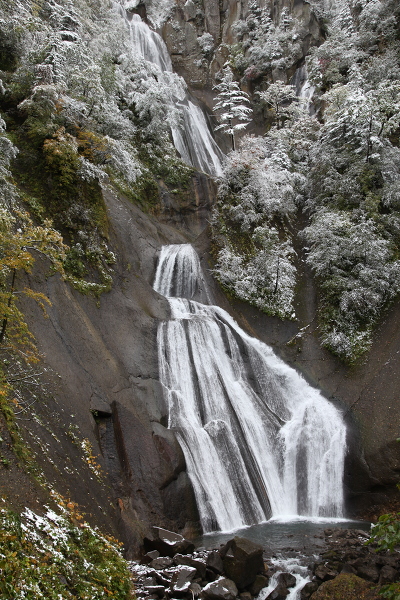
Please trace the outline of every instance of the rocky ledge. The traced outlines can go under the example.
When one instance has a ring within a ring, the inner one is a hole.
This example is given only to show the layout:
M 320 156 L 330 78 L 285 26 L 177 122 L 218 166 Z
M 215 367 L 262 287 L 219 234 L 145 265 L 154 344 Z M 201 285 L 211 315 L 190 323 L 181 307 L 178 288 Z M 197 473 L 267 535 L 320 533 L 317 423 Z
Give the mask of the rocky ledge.
M 311 566 L 313 576 L 311 581 L 305 585 L 301 592 L 301 600 L 331 600 L 344 598 L 348 600 L 360 600 L 364 598 L 370 600 L 383 599 L 379 593 L 385 585 L 400 581 L 400 553 L 377 552 L 376 544 L 367 544 L 370 535 L 363 530 L 335 529 L 326 529 L 324 533 L 325 537 L 326 549 L 315 564 Z
M 268 584 L 262 546 L 243 538 L 235 537 L 217 550 L 208 551 L 204 549 L 194 550 L 194 545 L 179 535 L 159 528 L 154 528 L 154 539 L 144 539 L 144 547 L 147 552 L 139 563 L 131 563 L 131 568 L 136 580 L 136 595 L 137 599 L 154 600 L 175 598 L 193 600 L 194 597 L 200 597 L 206 600 L 233 600 L 237 598 L 244 600 L 251 600 Z
M 271 577 L 275 575 L 274 589 L 261 596 L 262 600 L 285 600 L 296 583 L 296 578 L 289 572 L 276 573 L 277 569 L 262 546 L 240 537 L 235 537 L 219 548 L 213 550 L 197 549 L 180 535 L 158 528 L 154 528 L 154 537 L 144 539 L 145 554 L 140 562 L 132 562 L 130 566 L 136 581 L 136 597 L 140 600 L 167 600 L 174 599 L 193 600 L 198 597 L 204 600 L 251 600 L 269 585 Z M 318 560 L 309 565 L 309 579 L 300 592 L 299 597 L 303 600 L 381 600 L 379 593 L 384 585 L 400 581 L 400 554 L 377 552 L 373 544 L 367 545 L 369 534 L 361 530 L 325 529 L 325 546 Z

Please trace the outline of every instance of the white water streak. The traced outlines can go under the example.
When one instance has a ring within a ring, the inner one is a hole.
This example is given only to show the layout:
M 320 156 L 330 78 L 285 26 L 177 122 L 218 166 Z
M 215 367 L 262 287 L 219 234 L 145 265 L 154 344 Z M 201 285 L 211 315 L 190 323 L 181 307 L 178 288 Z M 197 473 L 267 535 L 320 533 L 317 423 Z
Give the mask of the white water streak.
M 130 33 L 131 46 L 134 54 L 157 66 L 160 70 L 159 77 L 167 83 L 171 90 L 170 97 L 164 99 L 180 109 L 181 115 L 181 122 L 179 126 L 171 125 L 171 133 L 175 147 L 184 162 L 212 176 L 219 176 L 223 173 L 221 163 L 224 156 L 215 141 L 208 126 L 203 111 L 191 99 L 184 80 L 175 78 L 173 86 L 169 75 L 172 71 L 172 65 L 167 48 L 161 36 L 151 29 L 144 23 L 139 15 L 133 14 L 130 19 L 126 18 Z
M 189 244 L 162 247 L 154 287 L 159 293 L 169 297 L 172 319 L 159 325 L 158 335 L 159 369 L 169 408 L 169 427 L 175 431 L 186 458 L 188 472 L 194 487 L 204 533 L 214 530 L 228 531 L 263 521 L 273 516 L 341 517 L 343 502 L 342 482 L 346 432 L 340 412 L 298 374 L 275 355 L 270 347 L 247 335 L 223 309 L 196 301 L 208 302 L 208 295 L 197 254 Z

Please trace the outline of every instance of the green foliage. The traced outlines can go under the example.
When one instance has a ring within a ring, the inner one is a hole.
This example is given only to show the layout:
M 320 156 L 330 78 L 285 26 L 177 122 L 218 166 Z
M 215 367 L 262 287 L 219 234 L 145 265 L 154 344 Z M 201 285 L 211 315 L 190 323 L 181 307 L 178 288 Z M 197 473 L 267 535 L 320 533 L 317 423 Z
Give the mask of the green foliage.
M 389 514 L 385 514 L 379 517 L 377 524 L 372 527 L 370 539 L 368 540 L 367 544 L 376 544 L 376 551 L 388 551 L 393 552 L 395 548 L 400 547 L 400 513 L 391 513 Z
M 36 466 L 33 460 L 31 452 L 23 439 L 16 421 L 15 413 L 15 409 L 18 405 L 17 401 L 14 396 L 12 388 L 6 379 L 4 371 L 4 362 L 0 366 L 0 411 L 5 424 L 11 439 L 13 451 L 16 457 L 29 472 L 36 474 Z
M 60 505 L 61 515 L 48 509 L 45 515 L 40 516 L 27 509 L 19 516 L 7 509 L 0 510 L 0 598 L 10 600 L 38 600 L 44 598 L 48 600 L 101 600 L 105 598 L 120 600 L 127 600 L 133 598 L 132 585 L 127 565 L 120 553 L 117 541 L 106 537 L 83 522 L 73 503 L 67 503 L 64 507 Z
M 391 513 L 389 514 L 385 514 L 379 517 L 377 524 L 372 527 L 371 536 L 367 543 L 370 544 L 376 545 L 376 551 L 379 552 L 385 551 L 394 552 L 400 547 L 400 513 Z M 391 600 L 400 600 L 400 583 L 393 583 L 382 586 L 379 592 L 382 597 Z

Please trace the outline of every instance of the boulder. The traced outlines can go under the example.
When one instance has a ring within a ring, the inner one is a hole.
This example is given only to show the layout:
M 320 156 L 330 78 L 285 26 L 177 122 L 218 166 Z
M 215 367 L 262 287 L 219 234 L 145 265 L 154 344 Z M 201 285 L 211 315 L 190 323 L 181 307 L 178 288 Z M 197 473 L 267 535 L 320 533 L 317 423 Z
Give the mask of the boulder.
M 255 580 L 249 588 L 249 591 L 252 597 L 257 596 L 263 588 L 267 587 L 269 580 L 269 578 L 263 575 L 259 574 L 258 574 L 255 579 Z
M 345 573 L 356 574 L 356 570 L 351 564 L 347 563 L 345 563 L 342 568 L 341 573 Z
M 379 579 L 379 571 L 374 564 L 364 564 L 356 567 L 356 572 L 358 576 L 368 581 L 376 583 Z
M 384 565 L 380 571 L 379 582 L 380 585 L 388 584 L 392 583 L 396 581 L 400 578 L 400 573 L 396 569 L 391 566 L 387 565 Z
M 213 551 L 208 554 L 206 563 L 207 567 L 216 573 L 221 574 L 223 573 L 224 568 L 221 556 L 218 551 Z
M 305 584 L 305 586 L 301 589 L 300 596 L 300 600 L 308 600 L 313 593 L 318 589 L 318 583 L 314 581 Z
M 362 579 L 356 575 L 344 573 L 346 574 L 339 574 L 335 579 L 322 583 L 316 592 L 315 592 L 310 596 L 310 600 L 380 600 L 383 598 L 372 588 L 374 588 L 373 584 Z
M 156 570 L 162 570 L 170 567 L 174 564 L 172 558 L 163 556 L 164 557 L 160 557 L 153 559 L 150 563 L 150 567 L 155 569 Z
M 178 554 L 174 556 L 174 561 L 176 565 L 184 565 L 192 567 L 196 569 L 196 576 L 202 579 L 206 578 L 206 563 L 198 559 L 193 558 L 191 555 L 187 555 Z
M 171 581 L 171 591 L 174 596 L 178 597 L 186 595 L 189 591 L 190 586 L 192 582 L 196 575 L 196 568 L 189 566 L 179 565 L 176 571 L 173 575 Z
M 286 572 L 279 574 L 277 580 L 278 578 L 278 584 L 288 588 L 294 587 L 296 584 L 296 577 L 290 573 Z
M 148 537 L 144 538 L 144 547 L 146 551 L 158 550 L 162 556 L 166 556 L 173 557 L 177 554 L 189 554 L 193 552 L 195 548 L 194 544 L 185 539 L 179 534 L 157 527 L 153 527 L 153 538 Z
M 253 584 L 256 578 L 257 574 L 264 572 L 263 554 L 263 549 L 260 545 L 243 538 L 236 537 L 227 543 L 224 549 L 223 565 L 225 574 L 234 581 L 238 588 L 242 590 L 247 587 Z
M 203 589 L 202 593 L 202 597 L 206 600 L 234 600 L 238 594 L 238 590 L 234 581 L 223 577 L 220 577 L 219 579 L 206 585 Z
M 331 568 L 329 565 L 325 564 L 320 564 L 316 566 L 315 571 L 314 573 L 317 578 L 323 582 L 326 581 L 333 579 L 338 575 L 338 571 Z
M 288 595 L 289 595 L 289 591 L 286 586 L 282 584 L 278 584 L 274 590 L 267 596 L 266 600 L 285 600 Z

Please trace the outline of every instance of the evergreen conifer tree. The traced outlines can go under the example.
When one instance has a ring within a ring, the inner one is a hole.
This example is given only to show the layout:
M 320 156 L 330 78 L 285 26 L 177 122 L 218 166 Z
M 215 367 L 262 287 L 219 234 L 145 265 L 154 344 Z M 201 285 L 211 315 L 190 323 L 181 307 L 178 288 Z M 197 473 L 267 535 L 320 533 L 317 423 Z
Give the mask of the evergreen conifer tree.
M 234 79 L 233 72 L 229 66 L 225 66 L 222 72 L 221 82 L 213 88 L 217 93 L 216 102 L 214 109 L 220 124 L 215 130 L 221 130 L 231 136 L 232 150 L 236 150 L 235 137 L 235 133 L 240 130 L 245 128 L 251 120 L 251 116 L 252 110 L 249 106 L 249 98 L 248 94 L 240 89 L 239 85 Z

